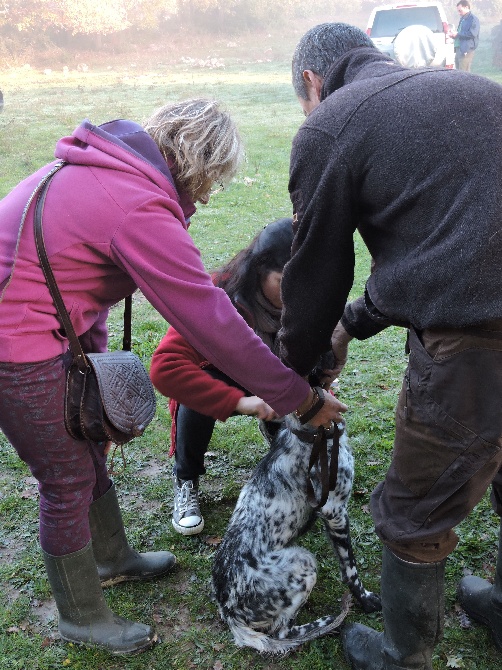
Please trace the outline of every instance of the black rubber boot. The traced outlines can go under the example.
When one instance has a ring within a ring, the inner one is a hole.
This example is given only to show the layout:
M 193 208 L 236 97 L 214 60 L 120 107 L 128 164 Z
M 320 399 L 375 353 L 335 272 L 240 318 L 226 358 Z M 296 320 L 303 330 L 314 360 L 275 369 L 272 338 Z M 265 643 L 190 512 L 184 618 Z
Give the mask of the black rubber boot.
M 400 559 L 385 547 L 383 553 L 381 584 L 381 595 L 385 632 L 379 633 L 368 627 L 358 624 L 349 624 L 342 631 L 345 655 L 354 670 L 432 670 L 432 657 L 433 649 L 442 637 L 444 620 L 444 570 L 446 560 L 436 563 L 411 563 Z
M 494 584 L 475 576 L 467 576 L 460 581 L 457 591 L 458 601 L 464 610 L 472 619 L 489 627 L 492 633 L 497 648 L 502 651 L 502 522 L 500 528 L 498 556 Z
M 149 649 L 159 640 L 152 627 L 139 623 L 135 623 L 114 614 L 108 607 L 104 598 L 90 542 L 86 547 L 76 552 L 61 556 L 53 556 L 42 551 L 47 573 L 59 614 L 59 633 L 64 640 L 79 644 L 104 648 L 113 654 L 121 655 L 138 653 Z
M 100 579 L 103 587 L 126 581 L 145 580 L 163 576 L 172 570 L 176 562 L 175 556 L 171 553 L 166 551 L 139 553 L 131 548 L 128 543 L 117 498 L 115 487 L 113 483 L 109 490 L 102 496 L 91 504 L 89 511 L 89 519 L 92 541 L 92 545 Z

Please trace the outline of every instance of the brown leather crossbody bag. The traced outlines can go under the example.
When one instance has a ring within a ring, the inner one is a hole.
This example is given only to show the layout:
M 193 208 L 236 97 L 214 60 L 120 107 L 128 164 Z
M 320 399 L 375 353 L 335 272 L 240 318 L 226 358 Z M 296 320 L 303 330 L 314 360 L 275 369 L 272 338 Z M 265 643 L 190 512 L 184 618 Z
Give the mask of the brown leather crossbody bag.
M 156 413 L 156 398 L 150 378 L 140 359 L 131 350 L 131 318 L 132 296 L 125 298 L 123 350 L 103 353 L 85 353 L 75 332 L 50 266 L 43 238 L 42 218 L 45 199 L 51 179 L 65 163 L 57 165 L 36 188 L 40 190 L 36 203 L 34 224 L 36 247 L 45 277 L 61 323 L 68 340 L 73 359 L 67 374 L 65 400 L 65 423 L 67 431 L 74 439 L 100 442 L 110 440 L 119 445 L 123 444 L 142 434 Z

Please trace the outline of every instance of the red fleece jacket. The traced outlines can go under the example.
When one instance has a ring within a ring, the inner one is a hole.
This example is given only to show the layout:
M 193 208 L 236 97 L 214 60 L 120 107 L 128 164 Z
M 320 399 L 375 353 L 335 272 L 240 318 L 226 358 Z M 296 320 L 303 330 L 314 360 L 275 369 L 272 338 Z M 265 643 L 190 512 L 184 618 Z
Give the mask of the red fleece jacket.
M 150 373 L 152 381 L 157 389 L 164 395 L 196 411 L 203 413 L 224 422 L 233 413 L 240 398 L 244 396 L 244 392 L 210 376 L 204 370 L 212 365 L 195 349 L 171 326 L 157 348 L 152 359 Z
M 171 440 L 169 456 L 173 455 L 176 449 L 176 415 L 180 403 L 192 409 L 221 421 L 225 421 L 234 412 L 239 399 L 245 395 L 242 390 L 228 385 L 224 382 L 213 378 L 204 371 L 209 367 L 213 367 L 172 325 L 159 344 L 152 358 L 150 373 L 153 384 L 161 393 L 169 398 L 169 408 L 172 419 L 171 428 Z

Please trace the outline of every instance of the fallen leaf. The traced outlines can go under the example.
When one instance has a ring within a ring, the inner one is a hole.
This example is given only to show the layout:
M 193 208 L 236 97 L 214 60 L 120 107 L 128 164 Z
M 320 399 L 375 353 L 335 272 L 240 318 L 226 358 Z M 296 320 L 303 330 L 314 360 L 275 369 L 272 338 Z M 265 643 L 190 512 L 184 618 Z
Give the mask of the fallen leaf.
M 466 613 L 457 602 L 455 605 L 455 611 L 457 615 L 459 620 L 459 624 L 462 629 L 469 629 L 472 627 L 472 623 L 469 617 Z
M 463 668 L 464 664 L 463 659 L 459 656 L 455 656 L 451 655 L 453 656 L 447 656 L 447 661 L 446 666 L 452 668 Z
M 217 546 L 222 543 L 222 538 L 219 536 L 206 536 L 204 540 L 206 544 L 213 546 Z

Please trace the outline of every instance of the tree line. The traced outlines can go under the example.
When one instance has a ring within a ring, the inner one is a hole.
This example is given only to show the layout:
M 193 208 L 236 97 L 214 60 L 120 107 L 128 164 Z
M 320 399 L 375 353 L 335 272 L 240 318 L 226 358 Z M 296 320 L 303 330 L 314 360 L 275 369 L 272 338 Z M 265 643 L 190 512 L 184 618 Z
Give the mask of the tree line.
M 330 10 L 335 13 L 345 11 L 355 12 L 364 4 L 371 6 L 375 0 L 285 0 L 103 0 L 99 3 L 94 0 L 0 0 L 0 27 L 20 32 L 63 31 L 72 35 L 83 34 L 94 34 L 107 35 L 131 28 L 142 29 L 161 29 L 168 21 L 189 22 L 196 25 L 239 27 L 247 28 L 254 25 L 264 25 L 271 20 L 299 15 L 306 12 Z
M 0 0 L 0 30 L 3 35 L 24 35 L 45 33 L 52 37 L 56 35 L 65 36 L 90 35 L 105 36 L 133 29 L 143 31 L 161 31 L 174 24 L 223 32 L 262 27 L 272 22 L 324 12 L 334 16 L 352 16 L 371 12 L 372 6 L 393 0 L 136 0 L 43 0 Z M 502 0 L 472 0 L 472 10 L 483 17 L 498 20 L 502 19 Z M 443 0 L 449 16 L 456 19 L 456 0 Z

